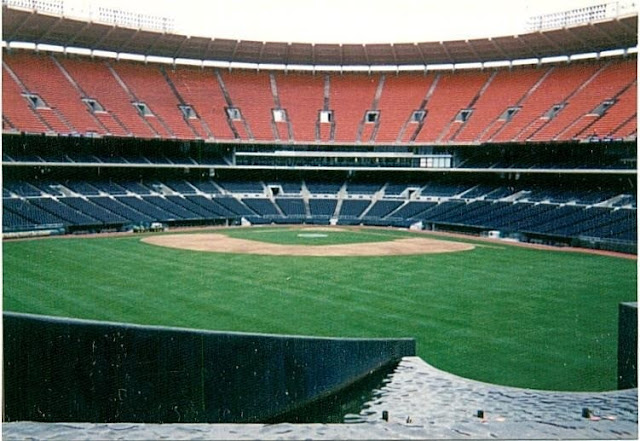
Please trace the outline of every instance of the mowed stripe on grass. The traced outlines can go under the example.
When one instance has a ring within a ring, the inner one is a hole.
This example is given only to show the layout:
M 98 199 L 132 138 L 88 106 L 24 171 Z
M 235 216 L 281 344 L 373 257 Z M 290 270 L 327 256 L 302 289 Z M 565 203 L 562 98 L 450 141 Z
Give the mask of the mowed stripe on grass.
M 462 253 L 385 257 L 285 257 L 221 254 L 169 249 L 142 244 L 137 237 L 112 238 L 36 240 L 4 243 L 4 306 L 6 310 L 136 323 L 238 331 L 350 337 L 415 337 L 419 356 L 441 369 L 479 380 L 517 386 L 561 390 L 604 390 L 616 388 L 617 303 L 636 300 L 636 261 L 573 253 L 558 253 L 505 246 L 494 248 L 481 247 Z

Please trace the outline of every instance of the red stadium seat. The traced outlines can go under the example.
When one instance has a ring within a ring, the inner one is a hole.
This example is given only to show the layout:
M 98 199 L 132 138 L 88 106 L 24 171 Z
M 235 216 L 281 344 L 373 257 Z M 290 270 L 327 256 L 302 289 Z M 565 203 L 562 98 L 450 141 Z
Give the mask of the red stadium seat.
M 478 99 L 473 107 L 473 112 L 472 116 L 453 140 L 463 142 L 484 141 L 488 140 L 501 124 L 500 118 L 511 107 L 517 107 L 520 101 L 544 74 L 545 69 L 516 68 L 512 70 L 502 69 L 496 72 L 487 88 Z
M 28 133 L 45 133 L 51 129 L 45 123 L 35 112 L 30 106 L 25 98 L 21 95 L 22 91 L 19 86 L 3 67 L 3 85 L 2 89 L 3 111 L 3 118 L 7 119 L 15 129 Z
M 494 137 L 494 141 L 526 141 L 539 131 L 550 120 L 546 115 L 553 106 L 562 104 L 592 76 L 596 73 L 600 66 L 597 64 L 580 63 L 576 64 L 555 66 L 530 93 L 522 103 L 522 108 L 502 131 Z
M 81 58 L 62 58 L 58 60 L 90 98 L 96 99 L 118 124 L 114 128 L 118 127 L 122 129 L 121 133 L 142 138 L 153 138 L 159 136 L 136 110 L 133 105 L 134 100 L 118 82 L 111 70 L 107 61 Z
M 635 64 L 631 70 L 631 63 L 624 61 L 604 65 L 590 81 L 584 83 L 568 101 L 568 105 L 551 120 L 537 133 L 533 136 L 533 140 L 543 141 L 551 139 L 556 140 L 568 140 L 578 136 L 599 117 L 591 112 L 605 100 L 614 98 L 627 86 L 634 80 L 636 74 Z
M 418 121 L 412 121 L 411 117 L 414 111 L 421 110 L 421 105 L 435 78 L 433 74 L 424 75 L 407 73 L 409 74 L 387 75 L 380 100 L 379 107 L 381 111 L 380 126 L 375 140 L 379 143 L 408 142 L 419 126 Z
M 249 129 L 248 133 L 241 132 L 241 140 L 246 140 L 271 141 L 275 140 L 272 112 L 275 104 L 270 85 L 270 78 L 268 73 L 258 73 L 250 71 L 234 71 L 232 72 L 221 72 L 220 76 L 227 91 L 232 104 L 241 111 L 243 121 Z M 241 131 L 244 124 L 235 124 L 237 131 Z
M 314 142 L 318 139 L 316 135 L 316 130 L 319 125 L 319 113 L 323 108 L 324 84 L 324 75 L 319 75 L 296 73 L 289 73 L 285 74 L 275 74 L 280 102 L 280 106 L 287 111 L 287 116 L 293 130 L 293 140 L 300 142 Z
M 426 107 L 427 111 L 423 127 L 416 138 L 416 142 L 426 142 L 431 143 L 449 141 L 451 137 L 455 135 L 455 131 L 461 127 L 461 123 L 454 120 L 460 111 L 470 107 L 482 88 L 490 78 L 490 73 L 477 71 L 462 71 L 454 73 L 449 72 L 439 74 L 435 81 L 437 82 L 431 95 L 428 99 Z
M 355 142 L 359 141 L 358 132 L 364 122 L 365 113 L 369 110 L 373 110 L 372 106 L 380 77 L 363 74 L 352 74 L 334 75 L 330 77 L 330 92 L 329 107 L 334 111 L 335 131 L 335 142 Z
M 114 69 L 138 101 L 145 103 L 149 108 L 152 114 L 144 118 L 163 138 L 195 139 L 196 135 L 194 131 L 187 123 L 179 107 L 181 102 L 171 88 L 158 66 L 150 65 L 144 65 L 140 63 L 121 61 L 112 65 Z
M 228 123 L 225 109 L 227 104 L 219 86 L 214 70 L 181 66 L 174 69 L 167 69 L 168 76 L 185 102 L 191 106 L 198 116 L 199 125 L 194 123 L 194 127 L 201 137 L 225 140 L 234 139 L 234 135 Z
M 41 117 L 57 132 L 61 134 L 74 133 L 92 133 L 105 134 L 106 130 L 92 115 L 88 108 L 82 101 L 83 96 L 74 83 L 67 78 L 51 56 L 44 54 L 35 54 L 27 52 L 19 52 L 5 56 L 4 60 L 7 64 L 18 77 L 29 92 L 38 94 L 47 104 L 51 110 L 37 109 Z
M 627 137 L 636 134 L 636 59 L 585 61 L 545 67 L 532 66 L 491 70 L 470 70 L 424 74 L 306 73 L 259 72 L 244 70 L 223 71 L 185 66 L 166 66 L 129 61 L 108 61 L 77 56 L 65 57 L 18 51 L 5 54 L 3 95 L 5 106 L 3 117 L 3 130 L 37 133 L 80 134 L 93 133 L 105 136 L 131 136 L 141 138 L 230 140 L 272 142 L 323 142 L 387 144 L 400 143 L 429 144 L 581 140 L 593 137 Z M 30 106 L 27 94 L 43 105 Z

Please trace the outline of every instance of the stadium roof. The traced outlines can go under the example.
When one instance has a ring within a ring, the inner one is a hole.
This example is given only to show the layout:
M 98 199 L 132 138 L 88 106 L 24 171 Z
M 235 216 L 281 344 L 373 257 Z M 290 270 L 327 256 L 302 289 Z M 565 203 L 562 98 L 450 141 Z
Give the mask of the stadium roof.
M 389 65 L 428 65 L 469 63 L 563 56 L 637 47 L 638 38 L 638 18 L 636 14 L 558 29 L 512 36 L 455 41 L 384 44 L 323 44 L 268 42 L 195 37 L 114 26 L 2 6 L 3 42 L 23 42 L 161 57 L 247 63 L 295 65 L 366 65 L 370 66 Z

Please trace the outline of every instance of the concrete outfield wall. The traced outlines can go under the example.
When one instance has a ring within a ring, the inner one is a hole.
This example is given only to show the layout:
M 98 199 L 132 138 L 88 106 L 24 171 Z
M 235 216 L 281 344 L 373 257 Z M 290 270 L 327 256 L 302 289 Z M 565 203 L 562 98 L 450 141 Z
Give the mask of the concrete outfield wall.
M 3 316 L 4 330 L 4 421 L 79 422 L 208 422 L 212 423 L 259 422 L 331 394 L 383 366 L 415 353 L 415 341 L 411 339 L 358 339 L 320 338 L 191 330 L 68 319 L 5 312 Z

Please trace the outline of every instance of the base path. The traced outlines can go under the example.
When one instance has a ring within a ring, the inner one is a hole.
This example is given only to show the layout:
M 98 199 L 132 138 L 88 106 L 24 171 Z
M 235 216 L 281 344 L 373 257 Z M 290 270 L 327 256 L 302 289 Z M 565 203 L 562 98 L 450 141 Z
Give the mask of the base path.
M 373 242 L 327 245 L 285 245 L 233 238 L 220 234 L 199 233 L 201 234 L 176 234 L 152 236 L 142 239 L 142 242 L 160 246 L 190 250 L 229 253 L 289 256 L 382 256 L 439 253 L 463 251 L 474 249 L 474 245 L 466 243 L 439 240 L 428 238 L 406 238 L 383 242 Z

